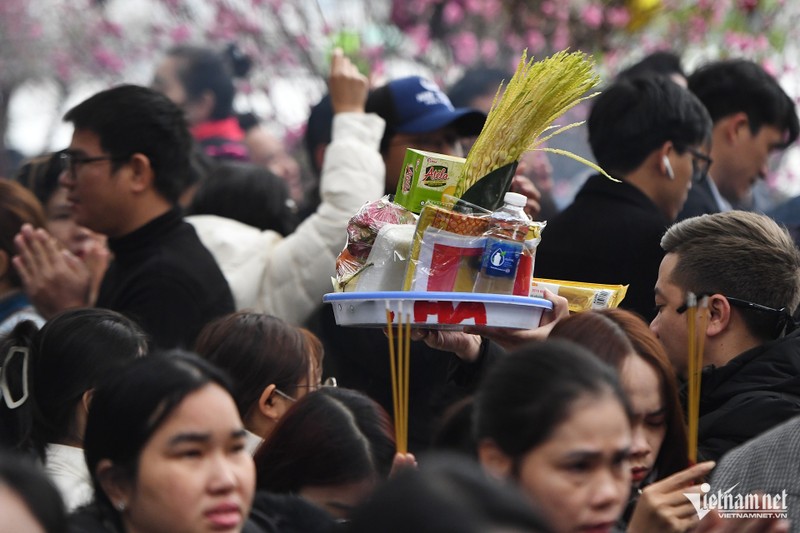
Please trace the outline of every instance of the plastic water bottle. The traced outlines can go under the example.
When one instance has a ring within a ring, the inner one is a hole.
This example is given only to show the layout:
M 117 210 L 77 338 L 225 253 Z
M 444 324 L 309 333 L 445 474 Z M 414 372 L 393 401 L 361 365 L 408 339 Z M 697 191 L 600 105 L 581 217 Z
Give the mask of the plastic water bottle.
M 472 291 L 483 293 L 512 294 L 520 256 L 523 251 L 524 243 L 529 229 L 530 219 L 523 209 L 526 203 L 526 197 L 517 193 L 507 192 L 504 197 L 504 205 L 491 215 L 489 228 L 481 262 L 481 268 Z

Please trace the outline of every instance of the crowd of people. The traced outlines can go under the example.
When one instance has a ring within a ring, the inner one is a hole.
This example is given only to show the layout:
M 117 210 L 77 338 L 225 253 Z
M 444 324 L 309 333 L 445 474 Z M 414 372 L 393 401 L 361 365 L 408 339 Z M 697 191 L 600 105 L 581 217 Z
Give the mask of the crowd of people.
M 68 148 L 31 159 L 0 181 L 0 530 L 89 533 L 230 532 L 575 532 L 800 532 L 800 332 L 795 314 L 800 303 L 800 255 L 789 220 L 745 210 L 753 185 L 768 172 L 767 158 L 796 142 L 800 129 L 794 103 L 764 68 L 745 60 L 715 61 L 686 76 L 676 55 L 661 51 L 618 74 L 592 102 L 586 132 L 594 159 L 612 178 L 591 175 L 563 211 L 554 199 L 551 162 L 541 153 L 525 157 L 510 187 L 527 197 L 526 213 L 546 223 L 533 272 L 539 277 L 630 286 L 619 308 L 569 313 L 566 299 L 546 291 L 553 305 L 536 329 L 414 330 L 410 353 L 408 451 L 397 452 L 388 339 L 381 329 L 339 327 L 323 303 L 350 218 L 365 203 L 395 192 L 407 147 L 460 156 L 480 132 L 503 71 L 473 70 L 452 88 L 453 101 L 433 80 L 411 75 L 376 87 L 337 49 L 332 55 L 327 95 L 310 111 L 305 141 L 309 176 L 254 115 L 234 113 L 236 82 L 252 65 L 239 50 L 181 46 L 167 51 L 149 87 L 121 85 L 97 93 L 64 114 L 75 130 Z M 698 505 L 708 493 L 782 496 L 774 514 L 725 518 L 726 507 Z M 704 347 L 695 462 L 687 428 L 689 349 L 696 336 Z M 702 314 L 687 313 L 692 294 L 701 300 Z

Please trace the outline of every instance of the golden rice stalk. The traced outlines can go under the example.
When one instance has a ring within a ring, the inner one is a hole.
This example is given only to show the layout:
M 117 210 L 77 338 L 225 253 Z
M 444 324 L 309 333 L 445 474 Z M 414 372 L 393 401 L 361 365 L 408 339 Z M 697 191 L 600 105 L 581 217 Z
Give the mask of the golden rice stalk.
M 575 125 L 559 128 L 552 134 L 542 137 L 543 133 L 552 129 L 551 123 L 571 108 L 596 94 L 585 95 L 600 82 L 599 76 L 594 73 L 594 61 L 584 53 L 563 51 L 537 62 L 524 51 L 516 71 L 503 92 L 501 86 L 498 90 L 483 129 L 469 153 L 456 189 L 456 196 L 461 197 L 466 190 L 491 171 L 518 160 L 525 151 L 537 149 L 541 143 Z

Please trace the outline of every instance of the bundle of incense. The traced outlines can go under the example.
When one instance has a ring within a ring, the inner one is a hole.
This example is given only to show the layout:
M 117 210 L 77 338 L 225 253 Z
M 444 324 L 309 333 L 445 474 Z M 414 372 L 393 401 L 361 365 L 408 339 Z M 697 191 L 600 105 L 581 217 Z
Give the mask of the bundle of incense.
M 688 400 L 687 404 L 688 432 L 688 450 L 689 458 L 692 463 L 697 463 L 699 412 L 705 333 L 708 317 L 708 296 L 702 296 L 699 307 L 696 294 L 689 292 L 687 296 L 688 348 Z
M 403 454 L 408 453 L 409 382 L 410 360 L 411 316 L 403 314 L 402 301 L 400 304 L 396 340 L 395 338 L 393 322 L 393 315 L 387 300 L 386 309 L 387 331 L 389 345 L 395 434 L 397 452 Z

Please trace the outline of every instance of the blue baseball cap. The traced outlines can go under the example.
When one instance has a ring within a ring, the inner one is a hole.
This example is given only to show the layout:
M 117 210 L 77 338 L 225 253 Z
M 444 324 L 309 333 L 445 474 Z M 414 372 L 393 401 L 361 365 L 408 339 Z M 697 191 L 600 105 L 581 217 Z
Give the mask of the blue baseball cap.
M 449 126 L 453 127 L 460 136 L 474 136 L 479 134 L 487 116 L 479 110 L 467 108 L 455 108 L 448 97 L 435 82 L 419 76 L 412 76 L 391 81 L 387 84 L 372 91 L 367 102 L 366 111 L 378 114 L 387 122 L 387 133 L 427 133 Z

